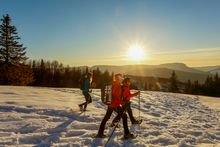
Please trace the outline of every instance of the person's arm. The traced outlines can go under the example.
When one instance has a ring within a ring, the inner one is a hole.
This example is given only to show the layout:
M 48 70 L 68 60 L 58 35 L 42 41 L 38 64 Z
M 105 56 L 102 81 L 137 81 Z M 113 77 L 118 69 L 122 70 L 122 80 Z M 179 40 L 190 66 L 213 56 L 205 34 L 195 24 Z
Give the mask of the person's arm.
M 131 97 L 137 96 L 139 93 L 140 92 L 136 92 L 132 94 L 131 95 L 130 88 L 129 86 L 124 86 L 124 99 L 125 97 L 128 101 L 129 99 L 130 101 Z
M 132 97 L 139 95 L 140 92 L 139 91 L 132 94 L 129 95 Z
M 131 94 L 129 90 L 130 89 L 125 88 L 124 91 L 124 95 L 123 96 L 126 100 L 130 100 L 131 96 Z

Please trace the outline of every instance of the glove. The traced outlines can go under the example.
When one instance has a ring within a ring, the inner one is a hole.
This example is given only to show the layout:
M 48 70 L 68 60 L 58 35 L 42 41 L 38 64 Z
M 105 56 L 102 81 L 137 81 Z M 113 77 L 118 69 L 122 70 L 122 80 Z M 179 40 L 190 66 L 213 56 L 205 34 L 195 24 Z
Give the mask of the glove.
M 125 103 L 125 107 L 128 107 L 130 105 L 130 101 L 126 100 Z
M 136 95 L 139 95 L 140 93 L 140 91 L 136 92 Z

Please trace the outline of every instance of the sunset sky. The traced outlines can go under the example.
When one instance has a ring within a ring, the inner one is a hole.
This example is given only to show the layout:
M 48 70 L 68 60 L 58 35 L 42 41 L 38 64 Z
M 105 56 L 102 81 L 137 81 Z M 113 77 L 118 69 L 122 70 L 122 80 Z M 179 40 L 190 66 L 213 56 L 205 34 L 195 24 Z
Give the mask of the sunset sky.
M 139 63 L 152 65 L 164 63 L 179 62 L 192 66 L 220 65 L 220 0 L 125 0 L 0 0 L 0 13 L 1 17 L 6 14 L 10 15 L 12 19 L 12 24 L 16 26 L 22 43 L 27 47 L 27 56 L 33 59 L 57 60 L 67 65 L 75 66 L 86 65 L 101 65 L 105 64 L 116 65 L 135 64 Z M 128 50 L 135 45 L 143 47 L 142 57 L 140 60 L 131 60 L 132 53 Z

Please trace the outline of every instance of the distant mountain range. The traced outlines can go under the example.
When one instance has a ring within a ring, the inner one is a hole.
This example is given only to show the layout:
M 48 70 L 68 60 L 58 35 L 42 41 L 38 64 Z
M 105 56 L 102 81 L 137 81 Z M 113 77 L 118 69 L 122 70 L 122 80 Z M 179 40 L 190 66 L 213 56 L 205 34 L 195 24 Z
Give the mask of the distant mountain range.
M 220 65 L 216 65 L 218 66 L 210 66 L 198 67 L 194 67 L 194 69 L 195 69 L 206 72 L 214 73 L 215 74 L 217 72 L 219 72 L 220 70 Z M 216 72 L 215 72 L 215 71 L 216 71 Z
M 90 70 L 93 70 L 98 68 L 103 72 L 106 70 L 110 71 L 108 72 L 120 73 L 130 75 L 140 76 L 147 77 L 155 77 L 168 78 L 170 77 L 173 70 L 175 70 L 179 80 L 183 82 L 188 82 L 186 81 L 191 80 L 192 82 L 197 80 L 201 83 L 203 83 L 208 75 L 218 73 L 220 73 L 220 64 L 219 66 L 199 67 L 189 67 L 185 64 L 181 63 L 166 63 L 168 64 L 152 65 L 124 65 L 120 66 L 110 65 L 98 65 L 90 67 Z

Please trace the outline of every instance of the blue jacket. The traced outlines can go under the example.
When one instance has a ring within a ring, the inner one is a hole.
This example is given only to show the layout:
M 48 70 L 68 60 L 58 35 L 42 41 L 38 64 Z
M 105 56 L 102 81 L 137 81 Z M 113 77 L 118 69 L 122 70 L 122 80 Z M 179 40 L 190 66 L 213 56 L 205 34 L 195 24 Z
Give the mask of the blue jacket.
M 84 81 L 84 85 L 83 92 L 89 92 L 90 88 L 91 88 L 91 84 L 89 79 L 85 78 Z

